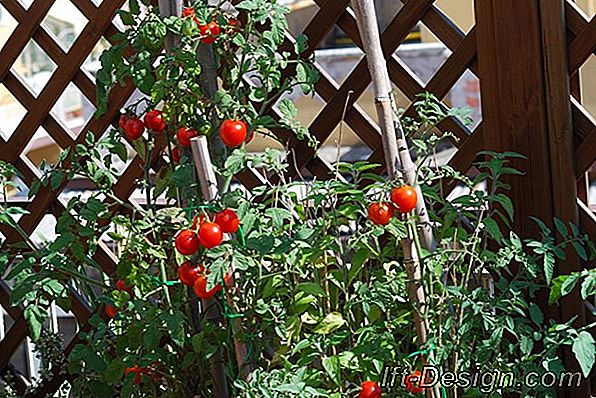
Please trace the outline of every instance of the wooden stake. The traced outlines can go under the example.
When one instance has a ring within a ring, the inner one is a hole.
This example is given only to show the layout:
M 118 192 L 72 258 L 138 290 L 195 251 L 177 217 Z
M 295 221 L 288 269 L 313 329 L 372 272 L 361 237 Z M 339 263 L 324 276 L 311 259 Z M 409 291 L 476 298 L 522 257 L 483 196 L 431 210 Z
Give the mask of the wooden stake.
M 191 145 L 192 155 L 197 172 L 203 199 L 206 201 L 211 201 L 217 198 L 218 192 L 215 174 L 211 161 L 208 144 L 206 136 L 199 136 L 191 139 Z M 220 398 L 229 398 L 228 384 L 225 372 L 225 364 L 222 351 L 219 348 L 210 359 L 211 372 L 214 379 L 215 397 Z M 215 298 L 210 298 L 206 300 L 202 300 L 202 307 L 208 321 L 217 324 L 222 324 L 222 318 Z
M 384 151 L 389 177 L 394 178 L 400 176 L 402 169 L 407 183 L 417 188 L 419 198 L 417 208 L 421 220 L 428 217 L 422 195 L 419 188 L 415 184 L 415 167 L 409 153 L 402 126 L 394 111 L 394 100 L 391 93 L 391 85 L 381 44 L 378 25 L 373 0 L 352 0 L 351 3 L 355 13 L 372 80 L 375 93 L 375 102 L 380 122 Z M 404 254 L 404 262 L 409 281 L 408 286 L 410 299 L 414 308 L 414 319 L 419 345 L 423 345 L 427 339 L 427 326 L 424 316 L 426 304 L 425 294 L 422 283 L 422 270 L 414 235 L 418 232 L 409 224 L 409 237 L 401 241 Z M 434 249 L 434 241 L 428 220 L 426 230 L 422 233 L 426 247 L 430 249 Z M 430 392 L 429 396 L 439 398 L 438 388 Z
M 197 170 L 201 167 L 202 172 L 198 172 L 198 177 L 201 184 L 201 188 L 203 192 L 203 197 L 207 200 L 213 200 L 217 195 L 217 186 L 209 154 L 207 143 L 201 143 L 193 142 L 193 156 Z M 222 350 L 218 350 L 210 359 L 211 374 L 213 378 L 214 390 L 216 398 L 230 398 L 227 379 L 225 371 L 225 363 Z M 183 0 L 158 0 L 159 9 L 161 17 L 177 16 L 181 15 L 184 4 Z M 210 299 L 202 301 L 202 306 L 208 321 L 219 323 L 221 322 L 221 315 L 214 299 Z M 174 35 L 167 34 L 164 45 L 167 53 L 171 53 L 172 49 L 178 44 Z M 198 321 L 199 315 L 197 306 L 192 306 L 192 315 L 195 331 L 198 329 Z M 210 77 L 215 83 L 215 91 L 217 87 L 216 75 L 214 79 Z M 205 176 L 208 176 L 209 181 L 213 183 L 206 184 Z
M 376 16 L 373 1 L 369 0 L 352 0 L 352 6 L 356 15 L 360 32 L 372 79 L 375 96 L 375 102 L 382 132 L 382 140 L 388 174 L 391 179 L 402 176 L 402 172 L 406 183 L 412 186 L 416 189 L 419 199 L 416 208 L 419 219 L 419 224 L 421 231 L 421 238 L 423 245 L 427 250 L 432 251 L 436 248 L 436 242 L 433 235 L 432 228 L 420 187 L 416 183 L 416 168 L 409 151 L 403 128 L 396 114 L 397 109 L 392 93 L 390 81 L 381 44 Z

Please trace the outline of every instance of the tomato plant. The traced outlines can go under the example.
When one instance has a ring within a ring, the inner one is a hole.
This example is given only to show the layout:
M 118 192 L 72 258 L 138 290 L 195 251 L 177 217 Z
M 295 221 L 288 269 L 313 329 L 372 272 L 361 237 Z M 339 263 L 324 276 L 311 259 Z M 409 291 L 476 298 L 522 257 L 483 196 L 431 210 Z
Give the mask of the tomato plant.
M 418 369 L 432 353 L 438 368 L 455 372 L 472 369 L 526 371 L 564 368 L 556 352 L 563 346 L 572 346 L 585 377 L 591 372 L 592 328 L 553 322 L 535 303 L 532 295 L 548 293 L 553 303 L 579 285 L 583 300 L 593 299 L 596 274 L 592 268 L 569 275 L 556 275 L 556 266 L 575 250 L 586 263 L 596 257 L 593 243 L 574 226 L 553 220 L 556 230 L 539 221 L 540 238 L 529 239 L 502 230 L 513 217 L 513 207 L 499 178 L 514 171 L 507 162 L 516 154 L 481 153 L 474 179 L 447 167 L 430 167 L 426 161 L 449 135 L 437 132 L 440 121 L 460 115 L 438 105 L 438 100 L 424 95 L 415 103 L 416 117 L 402 119 L 416 152 L 418 178 L 413 188 L 372 173 L 380 164 L 336 162 L 329 180 L 287 180 L 288 154 L 269 148 L 258 154 L 246 152 L 243 143 L 255 132 L 269 136 L 280 126 L 314 147 L 316 140 L 297 120 L 295 104 L 283 96 L 297 88 L 310 95 L 318 75 L 309 58 L 305 60 L 306 37 L 285 44 L 287 9 L 273 0 L 242 0 L 234 5 L 244 23 L 239 27 L 231 10 L 193 0 L 182 16 L 162 17 L 153 3 L 130 0 L 128 10 L 119 13 L 127 28 L 101 57 L 102 69 L 97 72 L 98 114 L 107 111 L 108 90 L 129 78 L 145 96 L 127 106 L 116 128 L 100 138 L 90 131 L 73 150 L 65 151 L 30 189 L 30 196 L 42 187 L 57 188 L 75 175 L 87 178 L 98 190 L 69 200 L 55 222 L 56 239 L 40 247 L 23 235 L 23 241 L 0 254 L 1 273 L 13 286 L 10 303 L 22 307 L 34 341 L 41 342 L 49 304 L 53 302 L 70 312 L 72 287 L 99 311 L 89 316 L 89 329 L 82 329 L 71 352 L 48 368 L 67 371 L 71 396 L 172 397 L 214 396 L 216 389 L 211 363 L 224 364 L 223 378 L 233 397 L 317 398 L 381 397 L 408 394 L 377 383 L 388 369 Z M 428 325 L 428 342 L 421 346 L 413 325 L 414 309 L 409 301 L 407 259 L 400 242 L 408 237 L 417 247 L 424 272 L 419 284 L 429 298 L 421 316 Z M 191 130 L 206 136 L 219 181 L 214 200 L 203 199 L 190 152 L 185 146 Z M 135 152 L 145 166 L 137 187 L 146 200 L 135 204 L 123 201 L 116 160 L 129 161 L 124 139 L 133 139 Z M 438 247 L 433 253 L 419 248 L 414 207 L 427 200 Z M 240 190 L 233 182 L 241 172 L 256 169 L 264 175 L 263 184 Z M 117 258 L 109 276 L 96 259 L 107 242 Z M 444 196 L 441 182 L 451 178 L 467 190 L 455 200 Z M 25 213 L 19 206 L 1 207 L 0 222 L 15 228 L 14 217 Z M 0 182 L 5 188 L 16 171 L 0 161 Z M 218 83 L 215 93 L 200 83 L 213 71 Z M 201 53 L 208 44 L 215 68 L 206 68 Z M 162 50 L 169 35 L 175 48 L 165 54 Z M 152 161 L 157 155 L 171 156 L 171 162 Z M 197 20 L 217 25 L 197 27 Z M 145 127 L 152 131 L 139 141 Z M 444 391 L 460 397 L 464 391 Z M 208 310 L 199 299 L 209 300 Z M 536 392 L 548 396 L 548 388 Z

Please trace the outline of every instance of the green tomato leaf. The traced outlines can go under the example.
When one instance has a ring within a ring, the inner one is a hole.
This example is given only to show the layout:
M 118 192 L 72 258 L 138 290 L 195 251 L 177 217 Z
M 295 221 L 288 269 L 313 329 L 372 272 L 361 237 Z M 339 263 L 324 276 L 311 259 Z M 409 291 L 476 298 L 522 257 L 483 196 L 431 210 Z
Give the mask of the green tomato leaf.
M 313 331 L 318 334 L 328 334 L 332 333 L 342 327 L 346 322 L 341 314 L 337 312 L 332 312 L 325 317 L 322 321 L 320 321 Z
M 593 366 L 596 360 L 596 344 L 593 337 L 590 333 L 586 331 L 582 331 L 574 340 L 572 346 L 572 351 L 573 351 L 585 377 L 588 377 Z
M 105 370 L 103 375 L 104 377 L 104 381 L 109 384 L 114 384 L 122 378 L 126 365 L 120 358 L 114 358 L 109 364 Z

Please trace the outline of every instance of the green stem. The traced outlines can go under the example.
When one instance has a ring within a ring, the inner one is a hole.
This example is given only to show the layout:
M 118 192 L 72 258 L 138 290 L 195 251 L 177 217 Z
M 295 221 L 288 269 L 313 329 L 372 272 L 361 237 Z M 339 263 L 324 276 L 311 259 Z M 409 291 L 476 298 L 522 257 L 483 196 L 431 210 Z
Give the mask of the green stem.
M 163 283 L 163 288 L 164 294 L 168 307 L 172 307 L 171 299 L 169 293 L 168 287 L 166 284 L 167 280 L 167 274 L 164 261 L 160 261 L 160 272 L 161 280 Z

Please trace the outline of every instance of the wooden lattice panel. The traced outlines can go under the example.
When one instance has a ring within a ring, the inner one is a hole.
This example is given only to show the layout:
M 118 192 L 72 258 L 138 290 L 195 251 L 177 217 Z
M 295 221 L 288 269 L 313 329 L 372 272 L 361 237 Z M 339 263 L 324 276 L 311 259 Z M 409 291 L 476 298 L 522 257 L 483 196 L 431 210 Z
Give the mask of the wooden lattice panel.
M 590 20 L 574 2 L 566 0 L 566 17 L 568 40 L 568 56 L 569 72 L 571 80 L 571 94 L 570 101 L 572 113 L 574 137 L 575 159 L 575 170 L 578 181 L 578 198 L 581 226 L 592 236 L 596 236 L 596 226 L 594 222 L 595 218 L 593 213 L 589 206 L 588 190 L 589 180 L 587 172 L 596 160 L 596 121 L 584 107 L 581 98 L 579 78 L 579 70 L 587 61 L 592 54 L 596 54 L 596 15 Z
M 102 36 L 108 40 L 119 30 L 113 23 L 114 14 L 126 0 L 103 0 L 99 6 L 89 0 L 71 0 L 89 21 L 67 54 L 41 26 L 41 22 L 53 4 L 54 0 L 35 0 L 27 10 L 16 0 L 2 0 L 2 5 L 19 24 L 0 53 L 0 81 L 28 111 L 8 142 L 0 138 L 0 159 L 15 165 L 23 175 L 25 184 L 30 187 L 39 172 L 22 153 L 38 128 L 43 127 L 61 148 L 72 148 L 84 140 L 84 133 L 73 139 L 62 124 L 51 115 L 50 111 L 68 85 L 72 82 L 90 102 L 95 105 L 95 84 L 81 69 L 82 64 Z M 394 84 L 412 101 L 419 92 L 430 91 L 440 98 L 444 98 L 468 68 L 482 80 L 477 61 L 477 26 L 465 34 L 437 7 L 434 0 L 408 0 L 382 34 L 382 45 L 388 60 L 389 73 Z M 344 120 L 371 150 L 370 161 L 384 163 L 379 126 L 356 104 L 371 82 L 365 57 L 358 63 L 342 84 L 338 84 L 319 64 L 315 64 L 321 75 L 315 91 L 326 102 L 310 126 L 311 133 L 323 144 L 341 122 L 345 103 L 351 92 Z M 410 72 L 394 54 L 407 35 L 420 21 L 452 52 L 426 85 Z M 304 30 L 310 49 L 303 55 L 308 58 L 337 24 L 357 46 L 362 47 L 354 14 L 349 7 L 349 0 L 315 0 L 319 10 Z M 569 72 L 572 83 L 578 69 L 596 49 L 596 19 L 588 20 L 570 0 L 565 1 L 569 48 Z M 50 57 L 58 67 L 39 96 L 34 96 L 10 69 L 31 39 Z M 596 123 L 582 107 L 579 95 L 575 93 L 570 101 L 574 124 L 576 177 L 581 179 L 590 165 L 596 160 Z M 470 132 L 456 117 L 444 121 L 440 127 L 458 136 L 458 150 L 448 163 L 463 174 L 469 170 L 478 152 L 484 148 L 483 122 Z M 0 373 L 15 372 L 9 360 L 28 332 L 21 308 L 9 308 L 9 288 L 0 282 L 0 303 L 15 322 L 0 344 Z M 67 187 L 65 182 L 56 190 L 43 187 L 27 206 L 30 213 L 19 220 L 19 225 L 30 235 L 46 214 L 60 215 L 66 208 L 58 196 Z M 324 179 L 332 170 L 331 166 L 304 142 L 292 140 L 290 149 L 294 151 L 297 168 L 291 167 L 289 173 L 294 175 L 300 170 Z M 98 137 L 114 122 L 120 109 L 133 92 L 133 87 L 116 87 L 112 93 L 108 112 L 98 119 L 91 119 L 82 130 L 91 131 Z M 134 181 L 143 175 L 142 159 L 135 157 L 128 165 L 114 189 L 119 199 L 127 202 L 134 189 Z M 110 274 L 115 270 L 116 259 L 107 247 L 100 245 L 94 257 L 106 273 Z M 83 330 L 92 311 L 72 292 L 73 312 Z M 57 376 L 46 384 L 33 396 L 42 397 L 57 390 L 67 376 Z M 263 179 L 256 170 L 241 173 L 239 180 L 247 186 L 259 185 Z M 19 234 L 2 225 L 0 232 L 7 237 L 4 243 L 18 242 Z M 591 214 L 581 210 L 583 227 L 594 228 Z M 16 380 L 20 393 L 26 388 L 26 381 L 18 376 Z M 153 162 L 157 166 L 162 161 L 157 150 Z M 66 355 L 77 342 L 76 338 L 65 349 Z M 282 137 L 289 137 L 287 130 L 275 131 Z M 284 45 L 291 46 L 294 39 L 289 35 Z M 270 116 L 277 116 L 272 108 Z

